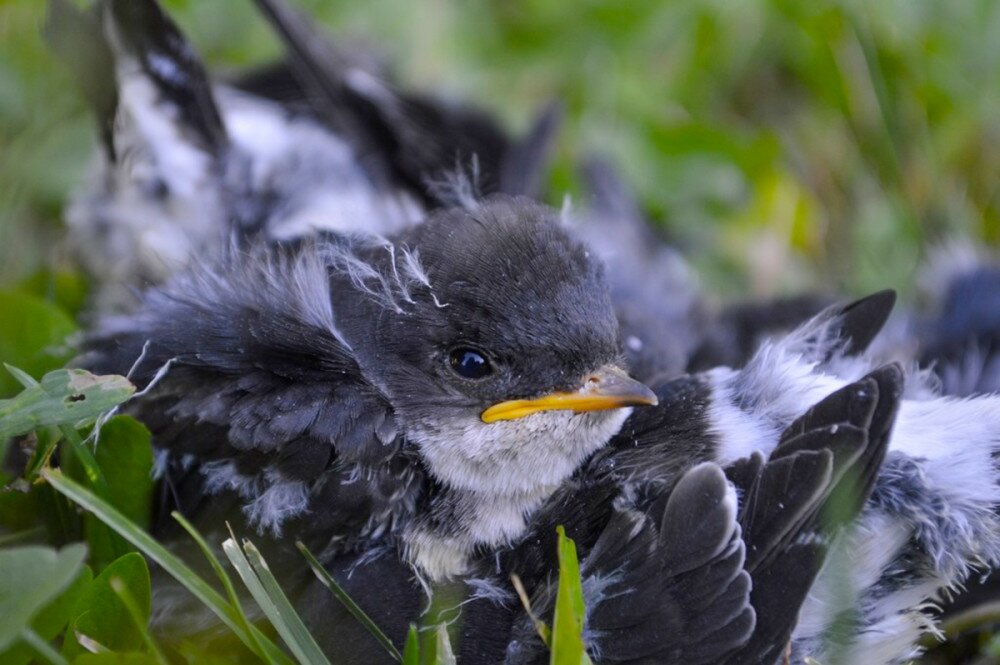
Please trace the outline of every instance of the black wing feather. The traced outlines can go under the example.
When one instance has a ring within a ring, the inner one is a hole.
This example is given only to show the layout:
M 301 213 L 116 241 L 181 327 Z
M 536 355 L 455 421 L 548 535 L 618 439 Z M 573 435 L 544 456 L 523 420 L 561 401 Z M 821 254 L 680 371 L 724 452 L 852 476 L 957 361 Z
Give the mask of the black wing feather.
M 902 390 L 902 372 L 898 366 L 888 365 L 845 387 L 818 403 L 787 428 L 767 464 L 739 462 L 728 469 L 731 478 L 748 493 L 741 515 L 748 552 L 747 567 L 753 574 L 752 606 L 757 610 L 758 624 L 750 641 L 724 661 L 733 665 L 747 663 L 772 664 L 784 653 L 798 618 L 799 609 L 823 563 L 827 544 L 833 533 L 856 513 L 870 493 L 875 476 L 884 458 Z M 816 461 L 823 460 L 822 473 Z
M 369 169 L 378 174 L 383 168 L 431 203 L 438 203 L 436 180 L 476 163 L 479 189 L 483 195 L 495 192 L 535 195 L 550 154 L 560 115 L 555 105 L 543 111 L 523 141 L 511 141 L 493 118 L 478 109 L 445 103 L 426 96 L 403 92 L 336 46 L 304 16 L 282 0 L 255 0 L 259 9 L 283 41 L 289 58 L 288 69 L 297 80 L 316 114 L 352 140 Z M 265 82 L 270 90 L 279 86 L 273 72 Z M 291 89 L 284 85 L 284 95 Z
M 373 483 L 361 483 L 372 491 L 371 502 L 389 502 L 390 496 L 377 496 L 384 489 L 394 496 L 399 490 L 389 460 L 401 451 L 390 404 L 366 379 L 332 322 L 310 310 L 322 310 L 309 299 L 329 298 L 329 293 L 302 293 L 301 284 L 321 285 L 329 282 L 325 267 L 315 263 L 311 245 L 294 248 L 270 247 L 235 255 L 212 269 L 202 268 L 146 294 L 137 313 L 113 320 L 87 339 L 82 363 L 97 372 L 132 373 L 133 380 L 146 391 L 127 405 L 127 410 L 145 422 L 153 434 L 155 445 L 178 459 L 191 455 L 196 462 L 185 467 L 202 470 L 207 462 L 231 462 L 249 487 L 259 487 L 246 498 L 252 500 L 277 483 L 303 483 L 307 491 L 323 478 L 339 482 L 348 478 L 336 475 L 357 466 L 372 470 Z M 176 491 L 186 482 L 201 483 L 197 473 L 183 473 L 174 465 Z M 318 271 L 304 277 L 302 270 Z
M 749 603 L 751 585 L 749 576 L 743 568 L 744 548 L 736 515 L 736 501 L 721 469 L 707 462 L 684 473 L 665 502 L 660 501 L 650 515 L 660 528 L 631 529 L 631 538 L 622 538 L 622 528 L 613 528 L 616 520 L 627 520 L 627 514 L 618 513 L 582 565 L 585 574 L 626 569 L 589 611 L 588 625 L 595 635 L 594 649 L 601 662 L 712 663 L 744 642 L 754 627 L 754 612 Z
M 870 295 L 843 306 L 840 312 L 840 337 L 849 340 L 844 352 L 849 355 L 855 355 L 864 352 L 884 326 L 894 307 L 897 297 L 896 292 L 890 288 Z
M 144 74 L 154 83 L 163 100 L 175 107 L 181 126 L 191 131 L 202 147 L 212 154 L 217 154 L 227 144 L 228 140 L 221 116 L 215 102 L 207 74 L 201 60 L 176 26 L 154 0 L 109 0 L 107 8 L 113 28 L 110 34 L 113 47 L 135 57 Z

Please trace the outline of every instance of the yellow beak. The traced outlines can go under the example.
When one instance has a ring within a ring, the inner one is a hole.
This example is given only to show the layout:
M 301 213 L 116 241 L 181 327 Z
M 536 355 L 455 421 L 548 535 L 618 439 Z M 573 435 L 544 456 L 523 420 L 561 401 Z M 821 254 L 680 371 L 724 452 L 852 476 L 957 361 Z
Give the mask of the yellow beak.
M 538 412 L 554 410 L 570 410 L 576 412 L 582 412 L 613 409 L 634 406 L 656 405 L 658 400 L 654 392 L 644 384 L 629 377 L 623 370 L 613 365 L 608 365 L 587 377 L 582 388 L 574 392 L 559 392 L 532 399 L 509 400 L 492 405 L 481 413 L 482 422 L 489 423 L 504 420 L 513 420 Z

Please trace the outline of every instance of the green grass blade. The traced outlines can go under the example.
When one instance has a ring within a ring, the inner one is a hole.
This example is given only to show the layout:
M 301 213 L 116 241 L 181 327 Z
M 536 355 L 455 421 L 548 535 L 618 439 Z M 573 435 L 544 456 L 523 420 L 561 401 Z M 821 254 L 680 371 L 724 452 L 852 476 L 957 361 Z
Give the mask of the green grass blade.
M 254 644 L 248 645 L 254 653 L 264 661 L 269 661 L 266 652 L 256 639 L 255 633 L 250 629 L 252 624 L 244 612 L 232 581 L 208 544 L 194 526 L 188 522 L 179 512 L 175 511 L 170 514 L 187 532 L 200 548 L 222 584 L 225 590 L 231 606 L 235 609 L 239 619 Z
M 420 665 L 419 637 L 417 628 L 415 624 L 411 624 L 408 633 L 402 656 L 402 665 Z
M 591 662 L 586 652 L 583 636 L 583 630 L 586 613 L 578 560 L 574 542 L 566 536 L 564 527 L 557 527 L 558 541 L 559 581 L 551 637 L 551 655 L 550 664 L 555 665 L 578 665 Z
M 6 370 L 26 389 L 40 386 L 38 381 L 28 374 L 19 368 L 7 363 L 3 363 Z
M 296 545 L 308 562 L 313 572 L 316 576 L 344 606 L 379 642 L 396 661 L 403 662 L 403 657 L 396 647 L 388 637 L 337 582 L 301 541 L 297 541 Z
M 70 450 L 78 459 L 90 484 L 101 498 L 108 499 L 110 495 L 110 489 L 106 479 L 91 451 L 86 445 L 83 439 L 76 430 L 67 425 L 61 425 L 59 428 L 68 444 Z
M 70 665 L 50 644 L 29 628 L 25 628 L 20 635 L 21 640 L 30 646 L 41 659 L 50 665 Z
M 529 598 L 521 580 L 517 574 L 511 574 L 511 581 L 527 615 L 532 622 L 538 635 L 546 647 L 551 647 L 551 629 L 540 619 L 536 616 L 531 606 Z
M 249 541 L 244 539 L 242 548 L 238 547 L 234 536 L 223 543 L 223 550 L 257 603 L 299 662 L 328 664 L 328 661 L 281 590 L 256 547 Z
M 43 538 L 48 534 L 44 526 L 37 526 L 25 530 L 7 534 L 0 536 L 0 548 L 8 547 L 26 541 L 33 541 L 37 539 Z
M 215 614 L 243 643 L 252 649 L 255 639 L 266 651 L 269 662 L 285 665 L 290 665 L 294 662 L 276 645 L 251 624 L 248 629 L 241 623 L 238 612 L 226 602 L 224 598 L 175 555 L 168 551 L 147 533 L 132 523 L 107 502 L 76 482 L 68 478 L 58 470 L 46 469 L 41 474 L 54 489 L 93 514 L 105 524 L 124 538 L 173 577 Z
M 250 562 L 262 583 L 266 592 L 279 612 L 279 618 L 285 626 L 285 632 L 291 635 L 298 650 L 306 656 L 303 662 L 314 663 L 329 663 L 325 656 L 293 607 L 269 568 L 265 560 L 253 543 L 248 540 L 244 540 L 244 550 Z M 280 630 L 281 626 L 275 625 Z

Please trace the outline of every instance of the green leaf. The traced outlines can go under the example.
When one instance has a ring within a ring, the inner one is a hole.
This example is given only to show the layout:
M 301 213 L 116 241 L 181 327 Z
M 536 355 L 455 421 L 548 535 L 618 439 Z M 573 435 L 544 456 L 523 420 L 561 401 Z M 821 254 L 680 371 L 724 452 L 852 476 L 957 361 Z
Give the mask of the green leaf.
M 93 579 L 89 566 L 84 565 L 77 576 L 63 592 L 39 611 L 30 626 L 35 635 L 45 642 L 50 642 L 56 638 L 73 618 L 77 602 Z M 19 665 L 30 662 L 35 654 L 35 650 L 21 640 L 6 651 L 0 652 L 0 661 L 6 665 Z
M 360 622 L 375 638 L 395 660 L 400 661 L 404 659 L 390 639 L 337 582 L 301 541 L 297 541 L 296 545 L 308 562 L 314 574 L 333 594 L 344 606 L 356 620 Z M 415 628 L 410 631 L 415 633 Z
M 121 377 L 97 377 L 81 370 L 61 370 L 47 374 L 40 383 L 19 369 L 7 365 L 7 370 L 25 387 L 25 391 L 15 399 L 7 401 L 25 407 L 25 401 L 39 409 L 46 409 L 46 399 L 61 398 L 58 403 L 68 406 L 68 423 L 46 423 L 44 415 L 39 419 L 44 424 L 56 424 L 66 443 L 63 448 L 62 466 L 72 475 L 76 469 L 101 497 L 110 498 L 111 492 L 104 474 L 90 449 L 86 445 L 76 429 L 100 417 L 105 411 L 126 398 L 135 389 Z M 101 567 L 129 550 L 109 529 L 89 516 L 83 521 L 92 563 Z M 26 479 L 33 480 L 43 464 L 47 464 L 58 439 L 49 438 L 42 448 L 44 437 L 39 437 L 39 446 L 26 473 Z M 122 394 L 108 399 L 108 393 L 115 393 L 114 384 L 124 382 Z M 14 413 L 19 417 L 32 414 L 30 409 L 22 410 L 15 409 Z M 70 525 L 61 519 L 60 526 L 64 533 Z M 139 487 L 146 487 L 150 482 L 144 479 Z M 80 410 L 85 407 L 93 412 L 87 413 Z M 60 507 L 56 506 L 57 511 L 62 512 Z
M 237 545 L 234 536 L 223 543 L 223 550 L 261 609 L 292 652 L 300 662 L 324 664 L 330 663 L 288 600 L 256 547 L 248 540 L 244 539 L 242 549 Z
M 0 400 L 0 439 L 21 435 L 42 427 L 53 425 L 70 425 L 76 429 L 92 423 L 102 414 L 128 399 L 135 392 L 135 387 L 122 376 L 96 376 L 82 369 L 61 369 L 47 373 L 39 384 L 27 388 L 13 398 Z M 14 375 L 17 370 L 8 367 Z
M 105 568 L 86 590 L 77 607 L 77 615 L 71 625 L 71 634 L 66 638 L 71 642 L 63 651 L 64 655 L 71 658 L 85 651 L 71 635 L 82 634 L 113 651 L 137 651 L 144 645 L 143 634 L 132 619 L 127 608 L 111 585 L 113 579 L 120 579 L 138 606 L 144 623 L 148 622 L 150 609 L 150 577 L 145 559 L 139 554 L 133 552 L 120 557 Z
M 104 523 L 133 545 L 185 587 L 218 617 L 244 644 L 252 649 L 255 642 L 260 644 L 267 652 L 268 662 L 289 665 L 293 663 L 286 654 L 254 626 L 250 626 L 249 631 L 241 624 L 238 612 L 227 603 L 225 599 L 175 555 L 168 551 L 151 536 L 128 520 L 110 504 L 83 486 L 67 477 L 57 469 L 44 469 L 42 475 L 54 489 L 82 507 L 92 512 Z
M 72 583 L 80 573 L 86 553 L 86 547 L 81 544 L 72 544 L 58 551 L 48 547 L 28 546 L 0 550 L 0 618 L 0 650 L 6 649 L 32 621 L 42 608 L 52 601 Z
M 554 665 L 578 665 L 591 662 L 586 653 L 583 637 L 584 622 L 586 613 L 578 560 L 574 542 L 566 536 L 564 527 L 557 527 L 558 539 L 559 581 L 551 637 L 551 656 L 550 663 Z
M 152 453 L 149 434 L 145 427 L 128 416 L 116 416 L 107 421 L 87 439 L 92 442 L 94 453 L 74 429 L 64 427 L 66 443 L 62 449 L 61 468 L 68 476 L 90 485 L 98 495 L 108 500 L 132 521 L 145 528 L 149 522 L 153 482 L 151 477 Z M 90 561 L 97 571 L 132 549 L 120 537 L 112 533 L 93 515 L 86 513 L 83 517 L 84 534 L 90 549 Z
M 153 484 L 151 472 L 153 463 L 153 455 L 149 431 L 145 426 L 129 416 L 115 416 L 102 425 L 97 441 L 94 456 L 108 483 L 111 503 L 128 519 L 144 528 L 148 527 L 150 516 Z
M 4 322 L 0 329 L 0 361 L 19 366 L 31 375 L 39 376 L 64 364 L 72 355 L 66 343 L 67 337 L 76 330 L 74 323 L 63 311 L 39 298 L 24 293 L 9 291 L 0 291 L 0 321 Z M 0 395 L 4 396 L 16 393 L 18 386 L 12 378 L 0 374 Z
M 126 609 L 133 625 L 139 633 L 143 641 L 145 652 L 154 655 L 159 665 L 168 665 L 168 662 L 151 635 L 149 628 L 149 611 L 148 602 L 145 608 L 141 607 L 120 577 L 113 577 L 110 581 L 110 585 Z
M 408 633 L 402 656 L 402 665 L 420 665 L 419 637 L 416 625 L 411 624 Z

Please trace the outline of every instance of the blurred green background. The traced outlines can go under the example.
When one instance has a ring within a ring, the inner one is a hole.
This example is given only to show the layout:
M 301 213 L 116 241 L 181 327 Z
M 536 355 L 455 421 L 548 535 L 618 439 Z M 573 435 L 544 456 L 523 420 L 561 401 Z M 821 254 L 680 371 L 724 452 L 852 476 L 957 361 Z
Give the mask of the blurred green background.
M 855 293 L 891 285 L 907 292 L 927 247 L 956 235 L 1000 243 L 1000 200 L 997 189 L 1000 146 L 1000 4 L 994 0 L 842 0 L 702 0 L 679 2 L 588 0 L 371 0 L 367 2 L 301 0 L 302 7 L 321 19 L 337 37 L 358 39 L 386 57 L 404 84 L 479 103 L 499 114 L 512 129 L 524 128 L 536 107 L 553 98 L 564 100 L 569 113 L 552 182 L 551 199 L 558 203 L 565 191 L 578 193 L 572 164 L 593 150 L 613 156 L 669 237 L 691 256 L 709 290 L 719 298 L 797 292 L 814 287 Z M 18 282 L 61 260 L 60 206 L 87 166 L 92 141 L 91 122 L 71 78 L 46 51 L 38 32 L 46 8 L 41 0 L 0 1 L 0 286 Z M 220 74 L 277 57 L 280 48 L 247 0 L 170 0 L 165 3 L 211 66 Z

